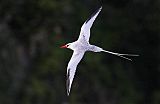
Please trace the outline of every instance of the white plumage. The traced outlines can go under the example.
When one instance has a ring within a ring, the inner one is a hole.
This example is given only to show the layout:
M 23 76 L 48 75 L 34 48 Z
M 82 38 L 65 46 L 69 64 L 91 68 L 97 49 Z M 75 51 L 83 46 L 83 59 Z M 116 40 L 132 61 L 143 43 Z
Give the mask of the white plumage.
M 102 8 L 101 6 L 90 18 L 88 18 L 82 26 L 81 28 L 80 35 L 77 41 L 70 43 L 67 44 L 63 46 L 60 47 L 63 48 L 68 48 L 74 51 L 72 56 L 68 64 L 67 69 L 67 83 L 66 81 L 67 89 L 67 95 L 69 96 L 72 84 L 76 70 L 78 64 L 81 60 L 83 56 L 86 51 L 101 52 L 105 52 L 116 55 L 131 61 L 132 60 L 126 57 L 123 56 L 137 56 L 139 55 L 127 54 L 121 54 L 108 51 L 104 50 L 103 49 L 99 47 L 94 45 L 90 45 L 89 43 L 90 33 L 90 28 L 91 28 L 93 23 L 100 12 Z

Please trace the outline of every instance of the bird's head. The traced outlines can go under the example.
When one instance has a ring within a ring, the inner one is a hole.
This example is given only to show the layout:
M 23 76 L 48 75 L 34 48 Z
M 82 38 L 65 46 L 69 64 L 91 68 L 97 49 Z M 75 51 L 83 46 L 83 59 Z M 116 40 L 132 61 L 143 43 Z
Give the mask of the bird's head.
M 59 48 L 67 48 L 73 50 L 73 46 L 72 43 L 68 43 L 68 44 L 63 45 Z

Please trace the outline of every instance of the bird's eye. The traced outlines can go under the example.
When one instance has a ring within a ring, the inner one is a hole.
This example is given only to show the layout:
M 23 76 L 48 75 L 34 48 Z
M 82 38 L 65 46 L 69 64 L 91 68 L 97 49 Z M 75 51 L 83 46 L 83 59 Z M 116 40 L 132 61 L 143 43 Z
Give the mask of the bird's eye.
M 66 46 L 68 47 L 70 45 L 67 44 Z

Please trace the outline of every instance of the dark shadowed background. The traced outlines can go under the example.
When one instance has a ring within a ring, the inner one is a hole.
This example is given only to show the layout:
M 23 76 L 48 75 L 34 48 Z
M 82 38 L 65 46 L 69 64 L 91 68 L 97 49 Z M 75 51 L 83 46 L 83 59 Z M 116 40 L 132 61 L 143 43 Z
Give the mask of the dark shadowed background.
M 160 104 L 160 22 L 160 0 L 102 0 L 103 8 L 93 25 L 91 32 L 91 37 L 90 42 L 113 52 L 139 54 L 139 57 L 132 57 L 133 62 L 105 53 L 97 53 L 87 52 L 77 68 L 77 72 L 73 84 L 70 96 L 67 98 L 65 80 L 66 82 L 66 68 L 72 54 L 72 51 L 67 49 L 60 49 L 59 46 L 69 42 L 75 41 L 78 37 L 81 26 L 86 19 L 101 5 L 97 0 L 0 0 L 0 104 Z

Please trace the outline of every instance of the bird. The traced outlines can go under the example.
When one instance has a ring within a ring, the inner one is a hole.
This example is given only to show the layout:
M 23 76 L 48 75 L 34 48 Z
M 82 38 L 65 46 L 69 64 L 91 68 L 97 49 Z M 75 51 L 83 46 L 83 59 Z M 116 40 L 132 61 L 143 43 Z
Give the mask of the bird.
M 131 54 L 122 54 L 109 51 L 105 50 L 102 48 L 95 45 L 91 45 L 89 42 L 90 34 L 90 30 L 96 18 L 102 9 L 102 6 L 100 6 L 84 23 L 81 28 L 80 33 L 78 40 L 75 41 L 61 46 L 61 48 L 67 48 L 73 50 L 73 53 L 71 58 L 69 62 L 67 67 L 66 82 L 67 95 L 69 96 L 71 89 L 72 84 L 75 74 L 77 66 L 83 57 L 86 51 L 99 52 L 104 52 L 118 56 L 128 60 L 133 61 L 129 58 L 125 57 L 126 56 L 137 56 L 139 55 Z

